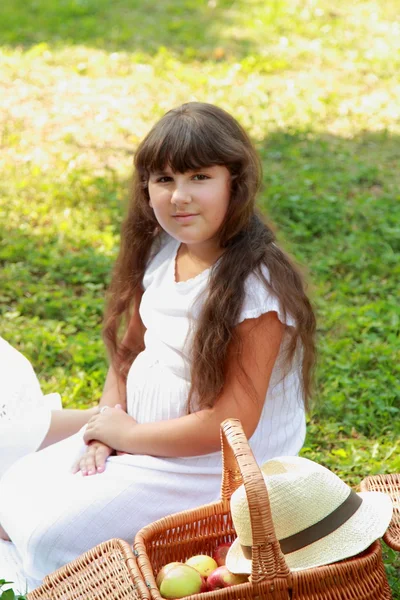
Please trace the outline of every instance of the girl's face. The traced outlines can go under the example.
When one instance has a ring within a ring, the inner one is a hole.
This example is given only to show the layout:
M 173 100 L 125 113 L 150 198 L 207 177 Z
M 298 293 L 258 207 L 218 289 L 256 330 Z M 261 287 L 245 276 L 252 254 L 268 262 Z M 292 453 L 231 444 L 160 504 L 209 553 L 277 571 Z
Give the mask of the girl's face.
M 151 174 L 148 183 L 148 188 L 150 199 L 150 205 L 160 226 L 173 237 L 188 246 L 197 245 L 214 247 L 216 234 L 223 222 L 226 214 L 230 199 L 231 176 L 229 170 L 224 166 L 215 165 L 183 173 L 174 173 L 168 165 L 163 172 Z

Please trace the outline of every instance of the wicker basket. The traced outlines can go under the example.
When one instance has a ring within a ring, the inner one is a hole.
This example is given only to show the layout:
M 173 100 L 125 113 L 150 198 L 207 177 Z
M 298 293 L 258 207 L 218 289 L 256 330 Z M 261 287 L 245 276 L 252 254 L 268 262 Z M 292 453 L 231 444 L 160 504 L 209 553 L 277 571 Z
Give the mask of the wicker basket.
M 149 592 L 144 584 L 130 546 L 124 540 L 112 539 L 97 546 L 48 576 L 44 580 L 42 585 L 27 595 L 27 600 L 150 600 Z
M 367 600 L 382 600 L 392 598 L 386 578 L 379 541 L 374 542 L 366 551 L 350 559 L 326 566 L 295 572 L 289 570 L 275 535 L 268 498 L 263 478 L 252 454 L 239 420 L 226 420 L 221 427 L 221 434 L 223 461 L 223 475 L 220 501 L 158 520 L 139 531 L 135 538 L 135 554 L 146 584 L 150 591 L 152 600 L 162 600 L 154 577 L 161 567 L 172 561 L 183 561 L 195 554 L 213 552 L 219 543 L 232 541 L 236 538 L 230 512 L 230 498 L 235 489 L 244 482 L 249 503 L 253 536 L 252 556 L 253 560 L 250 582 L 222 589 L 186 597 L 192 600 L 265 600 Z
M 400 474 L 389 474 L 385 475 L 380 475 L 368 476 L 361 482 L 360 487 L 361 491 L 377 491 L 386 493 L 391 497 L 394 507 L 393 515 L 390 525 L 383 538 L 387 545 L 400 552 Z

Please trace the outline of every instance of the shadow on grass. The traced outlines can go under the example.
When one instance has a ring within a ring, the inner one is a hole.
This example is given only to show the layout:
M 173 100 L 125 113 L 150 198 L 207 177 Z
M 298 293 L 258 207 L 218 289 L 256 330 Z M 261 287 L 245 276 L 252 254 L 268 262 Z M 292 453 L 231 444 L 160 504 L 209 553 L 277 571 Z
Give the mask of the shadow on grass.
M 256 46 L 252 39 L 236 39 L 234 35 L 224 37 L 224 32 L 233 22 L 232 4 L 230 0 L 215 2 L 201 2 L 197 0 L 148 0 L 144 1 L 120 0 L 63 0 L 55 2 L 51 0 L 15 0 L 11 3 L 5 2 L 0 5 L 0 44 L 27 49 L 42 42 L 54 45 L 84 45 L 112 52 L 122 50 L 153 55 L 163 46 L 178 54 L 180 60 L 210 59 L 214 50 L 222 45 L 239 57 L 247 54 Z M 271 19 L 276 18 L 287 3 L 283 0 L 271 4 Z

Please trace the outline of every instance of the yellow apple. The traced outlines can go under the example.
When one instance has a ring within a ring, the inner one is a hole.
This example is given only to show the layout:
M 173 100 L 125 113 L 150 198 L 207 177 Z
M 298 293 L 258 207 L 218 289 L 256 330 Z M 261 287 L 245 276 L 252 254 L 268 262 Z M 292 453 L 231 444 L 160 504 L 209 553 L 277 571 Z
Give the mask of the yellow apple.
M 191 557 L 184 563 L 196 569 L 202 576 L 206 577 L 218 567 L 217 562 L 211 557 L 207 555 L 196 555 Z

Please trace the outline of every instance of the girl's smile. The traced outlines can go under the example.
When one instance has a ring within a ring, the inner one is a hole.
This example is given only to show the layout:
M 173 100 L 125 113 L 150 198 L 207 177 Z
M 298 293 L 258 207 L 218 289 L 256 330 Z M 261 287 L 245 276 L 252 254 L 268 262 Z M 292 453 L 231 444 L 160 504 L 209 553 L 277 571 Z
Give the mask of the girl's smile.
M 173 237 L 189 247 L 193 253 L 199 256 L 212 255 L 218 248 L 218 241 L 216 235 L 225 218 L 230 199 L 231 176 L 229 171 L 225 166 L 216 165 L 188 171 L 182 173 L 173 171 L 168 164 L 163 171 L 151 174 L 148 183 L 148 188 L 150 199 L 150 205 L 153 209 L 156 218 L 162 228 Z
M 198 215 L 194 214 L 182 214 L 184 213 L 180 214 L 173 215 L 174 218 L 177 222 L 186 223 L 190 222 Z

